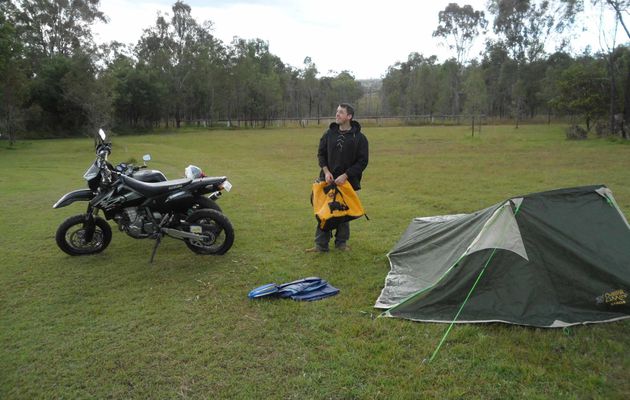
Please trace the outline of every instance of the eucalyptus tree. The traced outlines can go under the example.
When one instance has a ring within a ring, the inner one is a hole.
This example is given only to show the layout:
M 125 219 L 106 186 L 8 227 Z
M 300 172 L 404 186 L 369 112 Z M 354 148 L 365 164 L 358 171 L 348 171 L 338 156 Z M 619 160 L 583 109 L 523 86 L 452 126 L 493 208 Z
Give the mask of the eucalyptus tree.
M 630 39 L 630 31 L 627 23 L 624 18 L 630 10 L 630 0 L 590 0 L 591 4 L 599 7 L 599 35 L 600 51 L 604 54 L 607 65 L 609 96 L 609 125 L 613 131 L 615 130 L 617 110 L 622 106 L 624 119 L 628 123 L 630 123 L 630 104 L 624 101 L 619 104 L 618 98 L 625 98 L 630 95 L 624 94 L 619 94 L 619 92 L 624 92 L 628 89 L 619 82 L 630 80 L 630 69 L 619 70 L 615 59 L 617 52 L 617 33 L 622 27 L 627 38 Z M 574 6 L 573 8 L 566 7 L 571 11 L 571 18 L 584 12 L 584 0 L 561 0 L 562 3 Z M 614 24 L 608 23 L 609 19 L 604 17 L 606 13 L 610 13 L 614 18 Z M 596 18 L 598 15 L 589 15 L 585 18 Z M 625 137 L 629 136 L 624 132 L 622 132 Z
M 460 96 L 461 84 L 458 76 L 460 67 L 454 58 L 449 58 L 437 68 L 437 80 L 439 87 L 436 98 L 436 108 L 439 113 L 445 115 L 458 116 L 461 110 L 453 108 L 460 101 L 454 98 Z
M 440 82 L 440 67 L 437 63 L 437 57 L 433 55 L 429 57 L 420 56 L 416 61 L 413 71 L 411 71 L 413 84 L 410 88 L 410 94 L 412 99 L 410 107 L 414 115 L 433 115 L 437 110 L 437 102 L 441 91 Z
M 583 118 L 586 124 L 587 130 L 591 130 L 591 122 L 596 119 L 605 115 L 607 111 L 608 97 L 606 70 L 604 63 L 590 57 L 585 57 L 574 62 L 565 70 L 561 73 L 557 82 L 558 92 L 556 97 L 550 100 L 554 107 L 563 112 L 578 118 Z
M 618 26 L 621 25 L 628 39 L 630 39 L 630 33 L 623 17 L 624 14 L 627 14 L 630 7 L 630 1 L 626 0 L 593 0 L 593 4 L 600 4 L 603 8 L 607 8 L 613 11 L 615 16 L 615 22 L 611 33 L 609 27 L 604 25 L 600 26 L 600 44 L 606 60 L 609 83 L 609 125 L 612 133 L 615 133 L 617 124 L 615 119 L 618 107 L 617 98 L 626 96 L 619 96 L 619 92 L 623 90 L 623 86 L 618 85 L 619 80 L 628 80 L 630 77 L 630 69 L 625 68 L 625 71 L 620 71 L 616 68 L 617 64 L 616 59 L 618 54 L 616 41 L 617 37 Z M 623 105 L 623 112 L 624 120 L 630 123 L 630 104 Z M 630 138 L 624 129 L 622 129 L 622 136 L 625 138 Z
M 405 93 L 405 87 L 403 83 L 405 76 L 405 71 L 403 71 L 403 64 L 399 62 L 387 68 L 388 70 L 383 80 L 381 95 L 385 114 L 394 115 L 399 115 L 404 113 L 403 108 L 404 108 L 403 104 Z
M 213 27 L 211 21 L 207 21 L 197 28 L 197 38 L 195 56 L 192 67 L 193 68 L 191 77 L 194 107 L 193 111 L 197 117 L 204 120 L 207 125 L 210 124 L 221 115 L 225 115 L 226 110 L 225 103 L 222 99 L 226 96 L 227 90 L 226 80 L 228 79 L 228 75 L 225 66 L 227 55 L 225 47 L 221 41 L 215 38 L 212 34 Z
M 471 115 L 473 119 L 473 135 L 474 133 L 474 129 L 475 119 L 480 122 L 481 116 L 487 113 L 488 105 L 488 98 L 486 85 L 484 80 L 483 71 L 475 62 L 467 68 L 463 84 L 464 102 L 464 112 Z
M 453 80 L 453 104 L 452 113 L 457 114 L 460 110 L 460 84 L 464 66 L 467 60 L 468 54 L 475 40 L 481 32 L 484 35 L 487 24 L 484 11 L 475 11 L 472 6 L 468 5 L 461 6 L 456 3 L 449 3 L 438 15 L 439 23 L 437 28 L 433 33 L 433 37 L 439 37 L 445 40 L 449 48 L 455 51 L 455 59 L 458 67 L 455 71 L 456 74 Z
M 109 107 L 107 92 L 100 97 L 90 95 L 86 89 L 103 90 L 96 76 L 97 52 L 92 39 L 91 26 L 96 21 L 106 21 L 106 17 L 99 9 L 99 0 L 16 0 L 0 2 L 0 9 L 4 17 L 10 24 L 20 44 L 20 56 L 12 62 L 12 72 L 16 72 L 15 68 L 19 65 L 21 70 L 20 76 L 26 75 L 30 80 L 16 80 L 18 75 L 6 73 L 4 79 L 11 77 L 13 84 L 11 109 L 22 108 L 25 127 L 56 134 L 63 133 L 77 133 L 98 123 L 102 123 Z M 21 81 L 19 89 L 14 85 Z M 83 92 L 76 89 L 83 86 Z M 46 93 L 42 98 L 37 94 Z
M 517 127 L 525 105 L 525 95 L 528 83 L 523 77 L 522 70 L 527 64 L 541 59 L 545 54 L 545 46 L 554 36 L 562 34 L 574 22 L 575 10 L 577 6 L 575 1 L 559 0 L 554 1 L 544 0 L 490 0 L 488 4 L 489 13 L 494 14 L 493 29 L 499 38 L 498 41 L 503 44 L 509 52 L 511 58 L 516 64 L 516 73 L 511 87 L 512 111 L 515 118 Z
M 488 114 L 504 118 L 508 116 L 510 110 L 509 105 L 512 101 L 512 94 L 511 89 L 514 83 L 516 72 L 516 62 L 510 58 L 509 52 L 504 43 L 489 43 L 481 63 L 488 96 Z
M 358 81 L 356 81 L 354 76 L 348 71 L 342 71 L 333 78 L 331 82 L 331 92 L 329 93 L 330 103 L 329 101 L 331 111 L 335 109 L 340 102 L 348 102 L 354 104 L 356 104 L 363 94 L 363 89 Z
M 594 4 L 604 3 L 610 7 L 615 13 L 616 18 L 623 28 L 628 38 L 630 39 L 630 31 L 623 16 L 629 12 L 630 8 L 630 0 L 592 0 Z
M 230 70 L 232 80 L 234 84 L 235 106 L 231 108 L 237 119 L 253 120 L 267 120 L 278 116 L 281 111 L 283 91 L 280 77 L 285 71 L 285 67 L 280 58 L 270 53 L 268 42 L 260 39 L 248 40 L 235 37 L 230 47 L 231 53 Z
M 144 61 L 137 61 L 127 56 L 119 55 L 109 66 L 106 73 L 113 82 L 113 114 L 117 128 L 150 128 L 159 125 L 162 115 L 161 108 L 159 104 L 160 99 L 165 98 L 169 88 L 159 77 L 159 73 Z
M 437 63 L 437 57 L 433 55 L 429 57 L 414 52 L 409 54 L 406 62 L 399 62 L 389 67 L 388 72 L 384 78 L 381 90 L 384 112 L 393 115 L 432 115 L 438 112 L 446 114 L 453 114 L 453 92 L 452 85 L 456 75 L 457 65 L 453 58 L 441 65 Z
M 57 55 L 70 56 L 79 50 L 85 52 L 85 49 L 93 47 L 93 39 L 91 31 L 92 24 L 97 21 L 107 22 L 107 17 L 99 10 L 100 0 L 19 0 L 15 2 L 17 11 L 16 20 L 23 42 L 32 62 L 36 64 L 41 58 L 49 58 Z
M 551 121 L 551 117 L 554 111 L 558 111 L 554 107 L 554 100 L 560 91 L 558 85 L 562 73 L 570 67 L 575 61 L 567 52 L 555 52 L 548 57 L 544 64 L 544 70 L 538 78 L 540 85 L 539 98 L 542 106 L 547 114 L 548 122 L 549 124 Z
M 164 15 L 158 14 L 154 25 L 148 28 L 144 29 L 143 33 L 135 48 L 135 55 L 139 63 L 144 63 L 149 70 L 152 71 L 153 78 L 158 82 L 166 86 L 167 90 L 161 93 L 160 97 L 155 98 L 155 107 L 158 108 L 162 119 L 168 128 L 170 122 L 170 118 L 176 106 L 176 101 L 172 95 L 175 89 L 174 69 L 173 60 L 174 60 L 173 51 L 175 45 L 169 23 Z
M 0 134 L 8 135 L 11 146 L 14 142 L 16 137 L 16 131 L 22 126 L 23 114 L 22 110 L 24 101 L 26 97 L 27 81 L 26 69 L 23 60 L 23 47 L 12 22 L 7 18 L 8 14 L 6 7 L 0 6 L 0 49 Z
M 320 104 L 319 100 L 320 94 L 317 78 L 318 71 L 316 65 L 309 56 L 304 59 L 304 67 L 300 72 L 300 79 L 303 92 L 306 97 L 306 107 L 307 111 L 305 111 L 307 117 L 314 117 L 313 109 L 316 104 L 317 106 L 317 117 L 319 117 L 321 111 L 319 106 Z M 300 112 L 298 112 L 298 116 L 302 116 Z
M 172 7 L 173 15 L 171 19 L 172 34 L 170 43 L 172 44 L 171 54 L 171 59 L 173 91 L 172 93 L 174 108 L 174 115 L 177 129 L 179 128 L 182 120 L 186 115 L 190 115 L 190 111 L 192 88 L 193 83 L 191 79 L 193 70 L 193 65 L 198 54 L 198 37 L 199 31 L 197 23 L 191 14 L 191 7 L 187 4 L 181 1 L 177 1 Z

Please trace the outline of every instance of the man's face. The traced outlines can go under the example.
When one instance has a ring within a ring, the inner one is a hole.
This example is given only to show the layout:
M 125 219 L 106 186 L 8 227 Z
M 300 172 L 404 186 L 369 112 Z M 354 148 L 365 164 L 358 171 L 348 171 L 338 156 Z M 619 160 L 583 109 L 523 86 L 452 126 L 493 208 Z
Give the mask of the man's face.
M 340 106 L 337 108 L 336 115 L 336 123 L 340 125 L 341 125 L 351 120 L 351 116 L 349 115 L 348 114 L 346 109 Z

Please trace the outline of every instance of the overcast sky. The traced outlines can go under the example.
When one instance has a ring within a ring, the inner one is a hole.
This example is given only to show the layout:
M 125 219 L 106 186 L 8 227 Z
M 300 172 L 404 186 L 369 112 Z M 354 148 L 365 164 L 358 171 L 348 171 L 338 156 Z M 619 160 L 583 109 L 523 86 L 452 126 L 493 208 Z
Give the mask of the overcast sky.
M 417 52 L 426 56 L 435 55 L 442 61 L 453 55 L 432 33 L 438 25 L 438 14 L 451 0 L 336 0 L 188 0 L 194 18 L 200 23 L 210 19 L 214 25 L 214 35 L 228 45 L 234 36 L 246 39 L 259 38 L 269 42 L 270 51 L 281 58 L 283 62 L 300 69 L 306 56 L 311 57 L 321 74 L 328 75 L 330 71 L 339 72 L 347 69 L 358 79 L 379 78 L 385 75 L 388 67 L 399 61 L 405 61 L 411 52 Z M 117 41 L 135 44 L 141 36 L 143 30 L 153 25 L 158 12 L 172 14 L 171 8 L 176 0 L 101 0 L 101 9 L 110 20 L 108 24 L 98 24 L 93 28 L 97 42 Z M 599 35 L 594 24 L 588 32 L 581 33 L 573 42 L 574 51 L 582 51 L 588 44 L 595 52 L 601 48 Z M 459 1 L 460 5 L 471 4 L 475 10 L 485 10 L 486 0 Z M 591 10 L 588 21 L 597 22 L 599 11 Z

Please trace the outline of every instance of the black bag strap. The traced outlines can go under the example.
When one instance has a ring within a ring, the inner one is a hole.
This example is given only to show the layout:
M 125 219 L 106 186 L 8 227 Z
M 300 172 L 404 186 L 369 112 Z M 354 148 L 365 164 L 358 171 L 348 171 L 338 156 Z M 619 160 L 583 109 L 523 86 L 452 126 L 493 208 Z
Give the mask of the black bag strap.
M 325 187 L 324 188 L 324 193 L 327 194 L 331 190 L 335 190 L 335 193 L 333 197 L 333 201 L 336 200 L 337 195 L 339 195 L 344 202 L 345 204 L 345 198 L 344 200 L 343 194 L 335 183 L 333 183 Z

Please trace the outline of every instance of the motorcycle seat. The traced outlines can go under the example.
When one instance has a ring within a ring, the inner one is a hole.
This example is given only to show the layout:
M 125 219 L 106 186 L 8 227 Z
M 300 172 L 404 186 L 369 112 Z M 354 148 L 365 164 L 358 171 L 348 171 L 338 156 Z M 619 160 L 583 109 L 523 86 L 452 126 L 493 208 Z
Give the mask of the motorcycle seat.
M 191 179 L 185 178 L 153 183 L 149 183 L 140 181 L 125 175 L 120 175 L 120 178 L 124 184 L 138 192 L 148 197 L 166 193 L 183 187 L 191 183 Z

